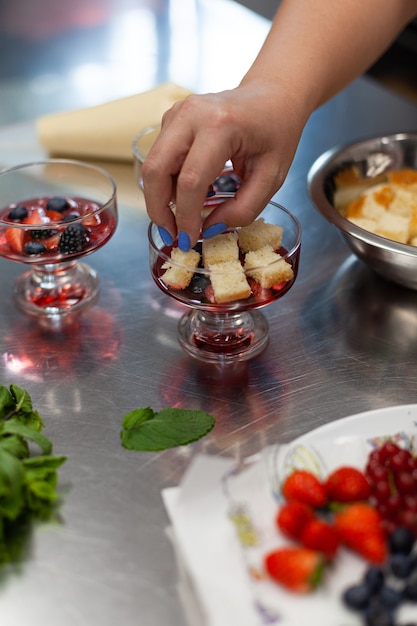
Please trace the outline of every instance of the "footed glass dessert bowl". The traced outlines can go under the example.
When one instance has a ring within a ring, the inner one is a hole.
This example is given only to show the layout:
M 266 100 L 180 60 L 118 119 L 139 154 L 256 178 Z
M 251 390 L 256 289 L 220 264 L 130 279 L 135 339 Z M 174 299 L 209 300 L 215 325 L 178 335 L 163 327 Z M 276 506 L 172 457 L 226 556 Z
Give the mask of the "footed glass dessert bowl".
M 158 136 L 160 131 L 160 125 L 158 124 L 143 129 L 134 137 L 132 146 L 134 165 L 134 169 L 136 180 L 140 188 L 143 189 L 142 170 L 144 162 L 154 142 Z M 215 180 L 212 185 L 214 192 L 221 193 L 235 193 L 240 186 L 240 180 L 233 168 L 231 161 L 226 162 L 223 170 L 220 175 Z
M 184 305 L 189 309 L 181 318 L 178 327 L 179 342 L 187 353 L 203 361 L 220 364 L 251 359 L 265 349 L 269 336 L 268 322 L 263 314 L 257 310 L 274 302 L 285 295 L 294 283 L 297 275 L 301 243 L 301 227 L 296 217 L 280 204 L 270 201 L 258 218 L 250 226 L 230 229 L 210 239 L 202 239 L 187 253 L 181 251 L 176 245 L 166 246 L 160 236 L 156 225 L 151 222 L 148 232 L 151 274 L 158 287 L 166 294 Z M 222 201 L 234 194 L 217 194 L 216 201 Z
M 114 233 L 117 225 L 116 185 L 112 177 L 103 169 L 80 161 L 56 159 L 25 164 L 0 172 L 0 256 L 13 261 L 27 264 L 30 268 L 16 279 L 14 295 L 17 305 L 22 311 L 38 318 L 60 319 L 82 311 L 96 301 L 99 291 L 99 278 L 95 270 L 78 260 L 104 245 Z

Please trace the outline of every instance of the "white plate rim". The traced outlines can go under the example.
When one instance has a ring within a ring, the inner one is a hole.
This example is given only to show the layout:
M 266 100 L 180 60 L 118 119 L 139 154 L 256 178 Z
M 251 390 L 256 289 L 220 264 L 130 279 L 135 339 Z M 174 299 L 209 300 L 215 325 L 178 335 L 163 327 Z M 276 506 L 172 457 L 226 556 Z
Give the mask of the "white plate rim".
M 291 442 L 292 445 L 306 444 L 307 443 L 312 444 L 315 440 L 332 439 L 336 441 L 341 437 L 346 438 L 369 437 L 377 434 L 384 435 L 388 435 L 398 431 L 403 427 L 409 425 L 405 423 L 414 417 L 417 423 L 417 404 L 404 404 L 374 409 L 347 416 L 322 425 L 298 437 Z M 354 432 L 346 432 L 353 425 L 359 425 L 359 429 Z M 378 418 L 378 424 L 374 423 L 376 418 Z M 392 417 L 396 420 L 391 423 Z

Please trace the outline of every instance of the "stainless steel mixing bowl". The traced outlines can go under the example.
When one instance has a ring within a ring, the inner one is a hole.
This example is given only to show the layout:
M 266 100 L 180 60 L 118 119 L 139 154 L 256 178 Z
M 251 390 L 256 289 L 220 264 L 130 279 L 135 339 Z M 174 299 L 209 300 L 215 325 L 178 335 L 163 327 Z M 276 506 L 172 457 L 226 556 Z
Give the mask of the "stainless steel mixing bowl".
M 308 190 L 312 201 L 319 212 L 340 231 L 353 253 L 385 279 L 417 291 L 417 247 L 396 242 L 363 229 L 346 219 L 335 206 L 336 179 L 345 171 L 354 171 L 357 178 L 356 183 L 358 189 L 374 184 L 379 181 L 388 170 L 407 168 L 417 169 L 417 133 L 403 133 L 393 135 L 376 137 L 347 145 L 334 147 L 319 157 L 312 166 L 308 174 Z

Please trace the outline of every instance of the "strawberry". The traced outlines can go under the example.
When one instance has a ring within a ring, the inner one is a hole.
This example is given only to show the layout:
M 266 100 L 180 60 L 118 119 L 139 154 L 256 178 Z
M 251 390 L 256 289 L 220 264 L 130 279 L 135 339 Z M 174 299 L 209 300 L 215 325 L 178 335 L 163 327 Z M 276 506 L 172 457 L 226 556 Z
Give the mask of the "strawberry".
M 24 221 L 25 224 L 37 225 L 41 225 L 50 221 L 45 215 L 43 209 L 39 208 L 31 211 Z
M 18 253 L 22 252 L 23 247 L 24 243 L 24 236 L 25 234 L 23 229 L 19 228 L 6 228 L 5 234 L 6 240 L 11 250 Z
M 63 218 L 62 214 L 56 211 L 51 210 L 47 210 L 46 213 L 46 217 L 52 222 L 61 222 Z
M 282 486 L 282 493 L 286 500 L 297 500 L 315 508 L 323 506 L 327 500 L 326 492 L 322 483 L 316 475 L 306 470 L 296 470 L 286 478 Z
M 354 467 L 346 466 L 341 466 L 329 474 L 324 484 L 328 499 L 334 502 L 349 502 L 368 499 L 370 495 L 370 486 L 363 472 Z
M 320 551 L 328 560 L 332 560 L 336 556 L 340 543 L 339 535 L 334 526 L 322 519 L 315 517 L 306 523 L 301 534 L 301 542 L 304 547 L 307 548 Z
M 347 547 L 359 554 L 367 560 L 373 563 L 382 563 L 385 559 L 387 555 L 387 544 L 382 525 L 382 519 L 377 510 L 367 503 L 361 502 L 357 502 L 346 505 L 335 513 L 334 524 L 337 532 L 342 543 Z
M 277 526 L 284 535 L 292 539 L 300 539 L 303 530 L 307 522 L 314 519 L 314 511 L 310 506 L 296 500 L 293 500 L 285 503 L 281 506 L 276 517 Z
M 60 235 L 58 232 L 57 234 L 42 240 L 43 243 L 48 251 L 56 251 L 58 248 L 59 243 L 60 239 Z
M 291 591 L 299 593 L 305 593 L 314 589 L 319 583 L 322 576 L 324 565 L 324 559 L 320 552 L 299 547 L 285 547 L 276 550 L 266 555 L 264 562 L 265 568 L 271 578 Z

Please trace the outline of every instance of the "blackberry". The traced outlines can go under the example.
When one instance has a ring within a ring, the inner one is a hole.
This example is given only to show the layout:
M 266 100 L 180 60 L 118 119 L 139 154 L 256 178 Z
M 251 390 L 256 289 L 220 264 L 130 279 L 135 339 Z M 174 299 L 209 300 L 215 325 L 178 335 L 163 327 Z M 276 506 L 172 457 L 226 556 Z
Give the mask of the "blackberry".
M 38 230 L 32 230 L 30 234 L 31 234 L 32 239 L 40 240 L 45 239 L 47 239 L 57 234 L 57 230 L 45 229 L 40 229 Z
M 69 225 L 63 232 L 61 235 L 58 246 L 58 251 L 64 254 L 70 254 L 82 251 L 88 242 L 88 230 L 80 223 L 75 223 Z
M 8 219 L 14 221 L 18 221 L 18 222 L 22 220 L 28 216 L 28 211 L 25 206 L 21 205 L 22 204 L 18 204 L 9 212 L 8 217 Z
M 46 247 L 42 242 L 38 241 L 30 241 L 25 244 L 24 248 L 24 252 L 29 255 L 36 255 L 44 253 L 46 251 Z
M 49 199 L 47 203 L 46 208 L 48 210 L 57 212 L 61 213 L 68 209 L 70 206 L 69 202 L 63 197 L 57 196 Z

